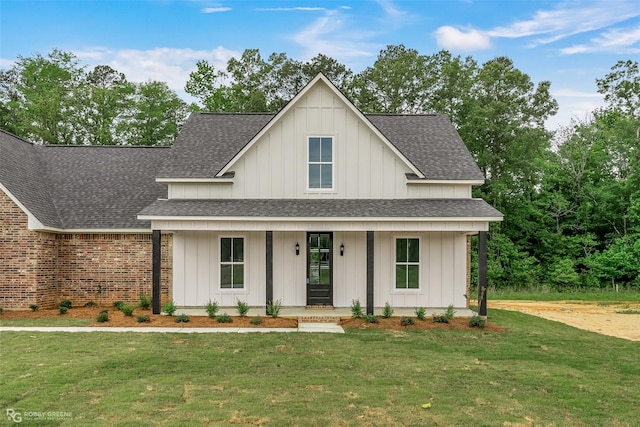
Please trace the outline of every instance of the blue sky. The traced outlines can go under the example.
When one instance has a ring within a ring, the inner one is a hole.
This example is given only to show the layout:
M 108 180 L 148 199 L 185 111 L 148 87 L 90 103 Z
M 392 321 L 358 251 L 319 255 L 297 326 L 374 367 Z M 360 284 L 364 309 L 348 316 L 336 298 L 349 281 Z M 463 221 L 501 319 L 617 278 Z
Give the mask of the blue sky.
M 56 1 L 0 0 L 0 67 L 7 68 L 20 55 L 45 54 L 56 48 L 74 53 L 89 67 L 104 63 L 122 72 L 132 81 L 161 80 L 185 98 L 184 85 L 197 60 L 205 59 L 223 70 L 229 58 L 240 55 L 247 48 L 258 48 L 264 58 L 273 52 L 284 52 L 293 59 L 307 60 L 320 53 L 333 57 L 356 72 L 373 63 L 381 49 L 390 44 L 401 44 L 427 55 L 446 49 L 456 55 L 472 56 L 479 64 L 497 56 L 510 56 L 518 68 L 531 76 L 534 82 L 551 81 L 552 94 L 560 104 L 559 114 L 547 123 L 550 128 L 568 124 L 573 116 L 583 120 L 587 113 L 604 103 L 596 90 L 595 79 L 603 77 L 618 60 L 640 60 L 640 0 L 551 1 L 501 0 L 442 0 L 438 1 L 400 0 L 356 1 L 350 0 L 264 1 L 154 0 L 142 1 L 114 0 L 110 1 L 74 0 Z

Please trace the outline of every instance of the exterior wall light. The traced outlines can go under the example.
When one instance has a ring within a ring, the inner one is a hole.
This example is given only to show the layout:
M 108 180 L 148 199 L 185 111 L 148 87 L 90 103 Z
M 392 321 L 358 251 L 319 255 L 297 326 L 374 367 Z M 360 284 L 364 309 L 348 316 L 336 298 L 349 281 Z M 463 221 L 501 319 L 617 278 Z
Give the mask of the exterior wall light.
M 340 247 L 340 256 L 344 256 L 344 244 L 341 244 Z
M 300 252 L 300 247 L 299 243 L 296 243 L 295 247 L 296 255 L 298 256 Z

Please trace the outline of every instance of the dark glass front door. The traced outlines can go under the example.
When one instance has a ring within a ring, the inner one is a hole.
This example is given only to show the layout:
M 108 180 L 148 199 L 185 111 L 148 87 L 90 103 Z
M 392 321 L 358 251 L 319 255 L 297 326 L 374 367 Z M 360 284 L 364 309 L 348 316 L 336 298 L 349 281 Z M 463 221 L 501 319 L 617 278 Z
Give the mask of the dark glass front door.
M 333 305 L 332 266 L 332 233 L 308 233 L 307 252 L 307 305 Z

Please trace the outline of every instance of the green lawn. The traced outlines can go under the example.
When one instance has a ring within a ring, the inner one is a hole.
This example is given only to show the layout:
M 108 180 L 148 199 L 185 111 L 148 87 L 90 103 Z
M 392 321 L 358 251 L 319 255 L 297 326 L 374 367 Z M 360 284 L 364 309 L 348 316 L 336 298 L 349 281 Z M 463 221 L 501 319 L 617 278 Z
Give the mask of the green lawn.
M 546 301 L 573 301 L 596 302 L 609 302 L 613 303 L 622 302 L 640 302 L 640 290 L 632 291 L 628 290 L 617 292 L 611 290 L 601 291 L 570 291 L 562 292 L 541 290 L 525 291 L 515 291 L 510 289 L 500 290 L 490 289 L 487 294 L 487 300 L 523 300 Z M 477 291 L 471 291 L 472 298 L 477 298 Z
M 364 330 L 349 330 L 345 335 L 292 333 L 250 334 L 49 333 L 5 332 L 0 333 L 0 410 L 3 416 L 7 408 L 25 412 L 69 411 L 72 416 L 40 423 L 52 425 L 169 425 L 362 426 L 530 426 L 638 426 L 638 403 L 640 399 L 640 343 L 599 335 L 524 314 L 490 309 L 490 320 L 509 329 L 502 333 L 450 331 L 409 332 Z M 431 403 L 431 409 L 422 409 L 424 403 Z M 39 421 L 29 421 L 28 425 L 39 425 Z

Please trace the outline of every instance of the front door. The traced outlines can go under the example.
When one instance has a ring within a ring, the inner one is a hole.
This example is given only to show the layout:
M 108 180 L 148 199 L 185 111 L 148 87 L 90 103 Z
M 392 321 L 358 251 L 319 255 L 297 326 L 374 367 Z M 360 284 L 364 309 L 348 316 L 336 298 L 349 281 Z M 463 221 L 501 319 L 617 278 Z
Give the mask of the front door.
M 307 305 L 333 305 L 332 266 L 332 233 L 308 233 L 307 240 Z

